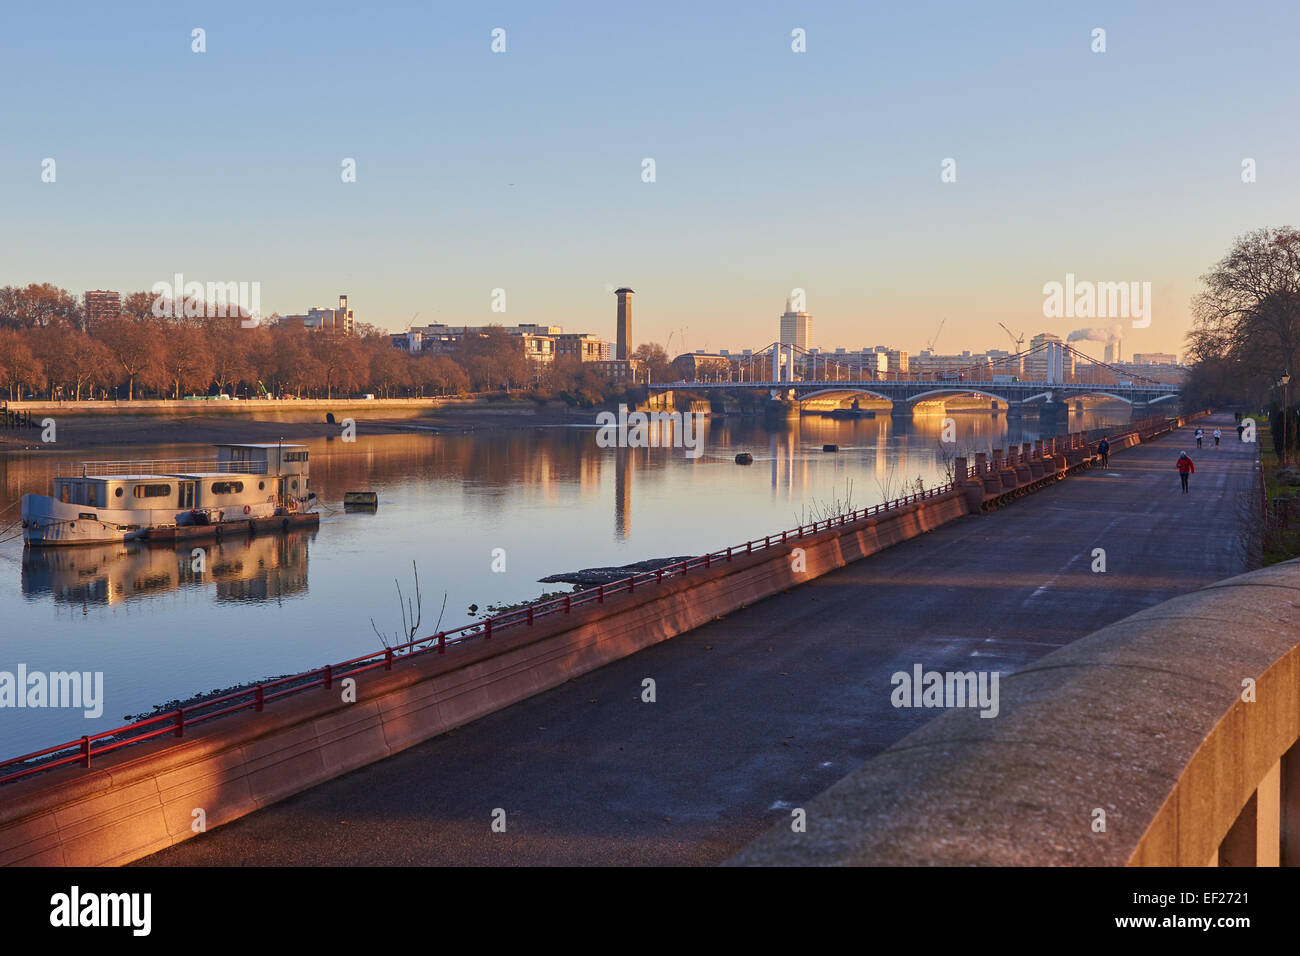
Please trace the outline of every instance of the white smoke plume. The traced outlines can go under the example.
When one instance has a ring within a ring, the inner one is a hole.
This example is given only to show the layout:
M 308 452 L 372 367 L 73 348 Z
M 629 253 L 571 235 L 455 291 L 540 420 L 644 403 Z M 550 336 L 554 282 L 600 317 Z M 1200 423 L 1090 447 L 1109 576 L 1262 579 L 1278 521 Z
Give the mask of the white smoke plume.
M 1123 326 L 1118 324 L 1107 327 L 1097 327 L 1077 329 L 1068 334 L 1067 342 L 1084 341 L 1095 341 L 1107 344 L 1121 340 L 1123 333 Z

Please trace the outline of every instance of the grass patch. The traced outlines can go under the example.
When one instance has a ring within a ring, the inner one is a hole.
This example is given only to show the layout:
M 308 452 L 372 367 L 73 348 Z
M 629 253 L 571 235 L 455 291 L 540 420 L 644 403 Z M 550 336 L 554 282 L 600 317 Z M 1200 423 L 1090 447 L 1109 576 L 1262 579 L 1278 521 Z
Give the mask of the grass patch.
M 1274 498 L 1300 496 L 1300 483 L 1292 484 L 1276 477 L 1282 466 L 1274 447 L 1270 428 L 1267 421 L 1260 421 L 1257 433 L 1260 444 L 1260 461 L 1263 472 L 1268 509 L 1265 514 L 1262 541 L 1262 562 L 1264 566 L 1300 557 L 1300 527 L 1281 527 L 1274 518 L 1271 504 Z M 1292 466 L 1300 468 L 1300 462 L 1295 462 Z

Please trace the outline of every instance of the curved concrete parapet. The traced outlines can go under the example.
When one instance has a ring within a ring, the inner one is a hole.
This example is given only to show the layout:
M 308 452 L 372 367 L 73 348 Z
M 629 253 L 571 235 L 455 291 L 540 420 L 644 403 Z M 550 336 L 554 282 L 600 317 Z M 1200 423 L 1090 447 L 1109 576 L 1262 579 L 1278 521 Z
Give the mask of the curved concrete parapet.
M 747 846 L 730 865 L 1300 865 L 1300 561 L 1291 561 L 1226 580 L 1149 608 L 1081 639 L 1000 680 L 999 715 L 985 720 L 975 708 L 950 709 L 806 804 L 806 832 L 797 833 L 785 822 Z M 882 675 L 880 693 L 890 693 L 889 675 Z

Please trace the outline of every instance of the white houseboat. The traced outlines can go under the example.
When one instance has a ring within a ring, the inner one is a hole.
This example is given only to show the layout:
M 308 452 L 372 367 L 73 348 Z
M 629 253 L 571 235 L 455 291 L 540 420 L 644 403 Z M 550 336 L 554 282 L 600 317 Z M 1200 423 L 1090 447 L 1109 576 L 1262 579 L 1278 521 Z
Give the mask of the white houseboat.
M 317 521 L 308 473 L 309 454 L 306 445 L 280 444 L 219 444 L 215 460 L 153 460 L 85 462 L 54 478 L 52 496 L 25 494 L 22 499 L 22 524 L 25 542 L 33 546 L 63 546 L 151 538 L 168 540 L 249 532 Z

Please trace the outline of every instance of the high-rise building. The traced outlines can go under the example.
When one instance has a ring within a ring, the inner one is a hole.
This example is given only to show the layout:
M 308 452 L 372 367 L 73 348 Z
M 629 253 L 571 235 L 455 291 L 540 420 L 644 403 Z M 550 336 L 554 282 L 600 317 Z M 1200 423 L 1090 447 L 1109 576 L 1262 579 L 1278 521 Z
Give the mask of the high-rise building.
M 779 341 L 781 345 L 794 345 L 800 349 L 807 350 L 811 339 L 811 330 L 812 318 L 809 313 L 793 311 L 791 299 L 787 298 L 785 312 L 781 315 Z
M 100 290 L 86 291 L 84 297 L 85 305 L 84 310 L 83 329 L 90 330 L 101 320 L 115 318 L 121 313 L 120 300 L 120 295 L 117 291 Z
M 614 291 L 618 298 L 617 313 L 616 342 L 616 360 L 628 360 L 633 347 L 632 343 L 631 314 L 631 303 L 630 298 L 635 292 L 629 288 L 623 287 Z
M 1043 332 L 1033 337 L 1030 342 L 1030 351 L 1047 346 L 1024 359 L 1025 376 L 1032 381 L 1059 383 L 1074 381 L 1075 372 L 1075 358 L 1060 337 L 1052 333 Z

